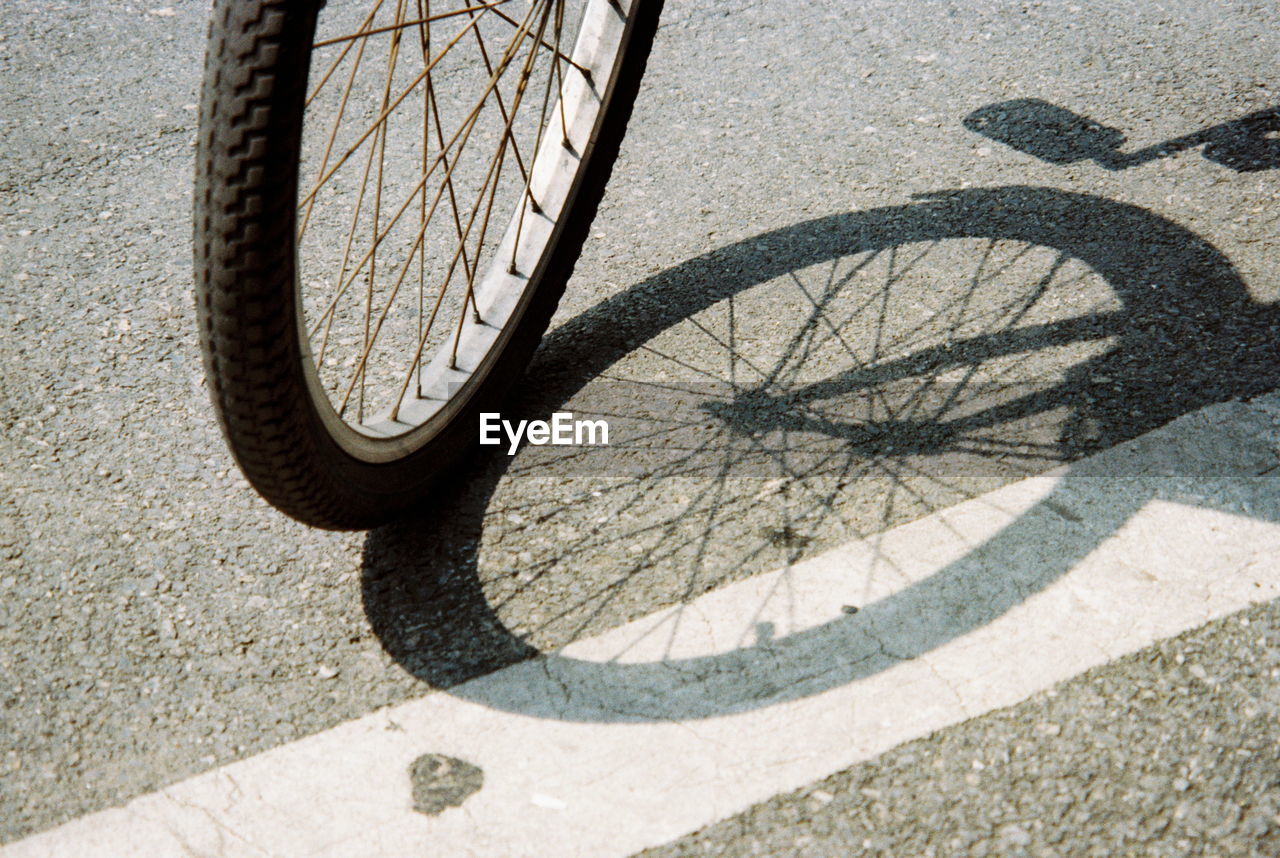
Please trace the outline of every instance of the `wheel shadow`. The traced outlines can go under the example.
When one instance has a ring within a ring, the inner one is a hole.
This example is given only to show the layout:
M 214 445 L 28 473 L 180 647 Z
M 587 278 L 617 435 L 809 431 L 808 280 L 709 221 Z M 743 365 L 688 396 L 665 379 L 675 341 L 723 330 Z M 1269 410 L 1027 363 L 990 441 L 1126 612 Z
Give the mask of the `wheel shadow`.
M 1113 447 L 1207 405 L 1280 388 L 1280 368 L 1274 358 L 1280 315 L 1253 300 L 1231 262 L 1201 237 L 1146 210 L 1086 195 L 1032 186 L 943 192 L 906 205 L 811 220 L 717 249 L 652 276 L 566 322 L 548 335 L 510 411 L 534 419 L 565 409 L 620 419 L 625 429 L 611 448 L 477 457 L 454 488 L 397 524 L 370 533 L 364 550 L 363 595 L 368 620 L 387 652 L 420 680 L 489 705 L 544 717 L 584 720 L 698 718 L 743 711 L 820 692 L 920 655 L 991 621 L 1061 577 L 1151 498 L 1189 482 L 1244 487 L 1273 463 L 1256 450 L 1219 460 L 1159 456 L 1132 463 L 1135 481 L 1116 481 L 1115 463 L 1075 465 L 1047 499 L 965 557 L 847 617 L 779 639 L 759 628 L 738 649 L 716 655 L 625 664 L 581 661 L 551 652 L 574 640 L 759 571 L 787 566 L 852 537 L 867 536 L 1003 484 Z M 545 652 L 547 669 L 572 702 L 513 698 L 467 680 Z M 704 366 L 663 339 L 692 324 L 726 362 Z M 1057 561 L 1040 565 L 991 562 L 1048 539 Z M 874 632 L 880 655 L 844 663 L 836 657 Z M 1254 516 L 1280 521 L 1274 497 L 1240 496 Z M 772 328 L 784 304 L 796 310 L 789 329 Z M 538 485 L 523 496 L 504 488 L 523 479 Z M 863 515 L 845 513 L 871 496 Z

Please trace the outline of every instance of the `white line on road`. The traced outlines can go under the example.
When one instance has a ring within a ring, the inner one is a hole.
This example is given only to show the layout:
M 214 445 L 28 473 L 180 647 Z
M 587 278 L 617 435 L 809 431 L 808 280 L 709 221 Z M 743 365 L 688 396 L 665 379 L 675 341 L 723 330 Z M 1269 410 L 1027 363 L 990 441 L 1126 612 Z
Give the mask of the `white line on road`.
M 1226 613 L 1280 595 L 1280 473 L 1272 469 L 1279 398 L 1217 405 L 1051 476 L 1033 478 L 788 568 L 738 583 L 538 659 L 378 712 L 28 838 L 0 850 L 5 858 L 57 855 L 380 856 L 423 855 L 580 856 L 622 855 L 663 842 L 950 724 L 1022 700 L 1053 683 Z M 413 810 L 408 768 L 423 753 L 459 758 L 483 770 L 483 784 L 459 806 L 430 817 Z

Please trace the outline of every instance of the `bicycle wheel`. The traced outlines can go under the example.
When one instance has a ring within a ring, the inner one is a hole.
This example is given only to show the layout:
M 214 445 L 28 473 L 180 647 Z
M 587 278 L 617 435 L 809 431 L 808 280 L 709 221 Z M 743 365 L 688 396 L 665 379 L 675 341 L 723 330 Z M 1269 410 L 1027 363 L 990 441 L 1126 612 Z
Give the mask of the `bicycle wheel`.
M 336 529 L 373 527 L 423 497 L 477 440 L 479 410 L 492 410 L 529 360 L 565 287 L 615 160 L 657 24 L 661 0 L 453 0 L 332 0 L 327 4 L 273 0 L 216 0 L 204 80 L 195 193 L 195 265 L 200 335 L 211 398 L 233 455 L 249 481 L 271 504 L 309 525 Z

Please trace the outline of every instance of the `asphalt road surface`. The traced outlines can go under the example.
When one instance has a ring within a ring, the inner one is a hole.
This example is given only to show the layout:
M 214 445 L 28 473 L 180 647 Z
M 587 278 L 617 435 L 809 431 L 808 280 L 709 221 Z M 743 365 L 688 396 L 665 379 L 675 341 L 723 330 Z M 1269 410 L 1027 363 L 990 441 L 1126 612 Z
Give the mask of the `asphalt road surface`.
M 236 473 L 207 405 L 195 337 L 190 265 L 190 180 L 206 3 L 7 2 L 0 18 L 0 627 L 0 843 L 13 840 L 606 630 L 1126 441 L 1214 403 L 1249 399 L 1280 387 L 1280 276 L 1280 10 L 1271 2 L 819 2 L 668 0 L 639 104 L 591 239 L 513 411 L 611 414 L 631 446 L 579 457 L 489 456 L 431 508 L 371 534 L 310 531 L 267 508 Z M 1014 707 L 955 726 L 659 849 L 657 854 L 1276 854 L 1280 849 L 1277 671 L 1280 614 L 1270 602 L 1150 647 Z

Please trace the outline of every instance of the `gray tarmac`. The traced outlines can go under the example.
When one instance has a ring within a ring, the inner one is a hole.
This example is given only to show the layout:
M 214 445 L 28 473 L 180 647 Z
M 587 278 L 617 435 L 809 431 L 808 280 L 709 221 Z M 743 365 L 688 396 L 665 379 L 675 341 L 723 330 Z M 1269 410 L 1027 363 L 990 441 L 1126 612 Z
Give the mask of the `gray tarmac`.
M 9 840 L 549 649 L 1131 438 L 1205 405 L 1280 388 L 1277 252 L 1280 248 L 1280 145 L 1267 111 L 1280 105 L 1280 11 L 1271 3 L 758 2 L 736 5 L 670 0 L 630 130 L 593 233 L 546 342 L 511 410 L 536 416 L 565 407 L 618 415 L 631 449 L 548 464 L 528 453 L 476 460 L 460 485 L 399 523 L 364 535 L 309 531 L 266 508 L 234 470 L 206 401 L 194 332 L 189 230 L 191 155 L 207 5 L 10 1 L 0 16 L 0 426 L 0 842 Z M 973 834 L 1002 850 L 999 829 L 1033 822 L 1004 807 L 1045 808 L 1057 799 L 1027 775 L 969 785 L 953 829 L 937 842 L 860 829 L 864 786 L 930 754 L 959 779 L 960 746 L 981 736 L 1022 738 L 1029 759 L 1097 755 L 1081 724 L 1098 724 L 1126 679 L 1158 691 L 1099 768 L 1102 790 L 1134 791 L 1133 811 L 1093 816 L 1101 851 L 1151 812 L 1173 813 L 1184 798 L 1168 761 L 1147 781 L 1107 781 L 1127 751 L 1166 746 L 1166 724 L 1242 742 L 1257 720 L 1233 720 L 1219 697 L 1198 697 L 1139 657 L 1101 670 L 1050 698 L 964 726 L 833 779 L 824 822 L 805 829 L 793 795 L 679 848 L 786 853 L 808 835 L 819 852 L 870 840 L 899 855 Z M 1190 636 L 1235 658 L 1204 667 L 1230 694 L 1273 695 L 1275 637 L 1245 635 L 1234 619 Z M 1230 837 L 1245 837 L 1277 785 L 1199 750 L 1174 742 L 1187 761 L 1205 758 L 1195 808 L 1245 806 Z M 885 803 L 884 823 L 939 813 L 921 788 Z M 663 394 L 638 398 L 635 384 L 676 389 L 675 420 L 661 425 Z M 1031 739 L 1050 711 L 1067 749 Z M 1274 630 L 1270 606 L 1248 616 Z
M 878 758 L 772 800 L 666 846 L 644 851 L 646 858 L 705 855 L 951 855 L 1106 856 L 1275 855 L 1280 847 L 1280 606 L 1272 603 L 1251 608 L 1088 672 L 1019 704 L 903 745 Z

